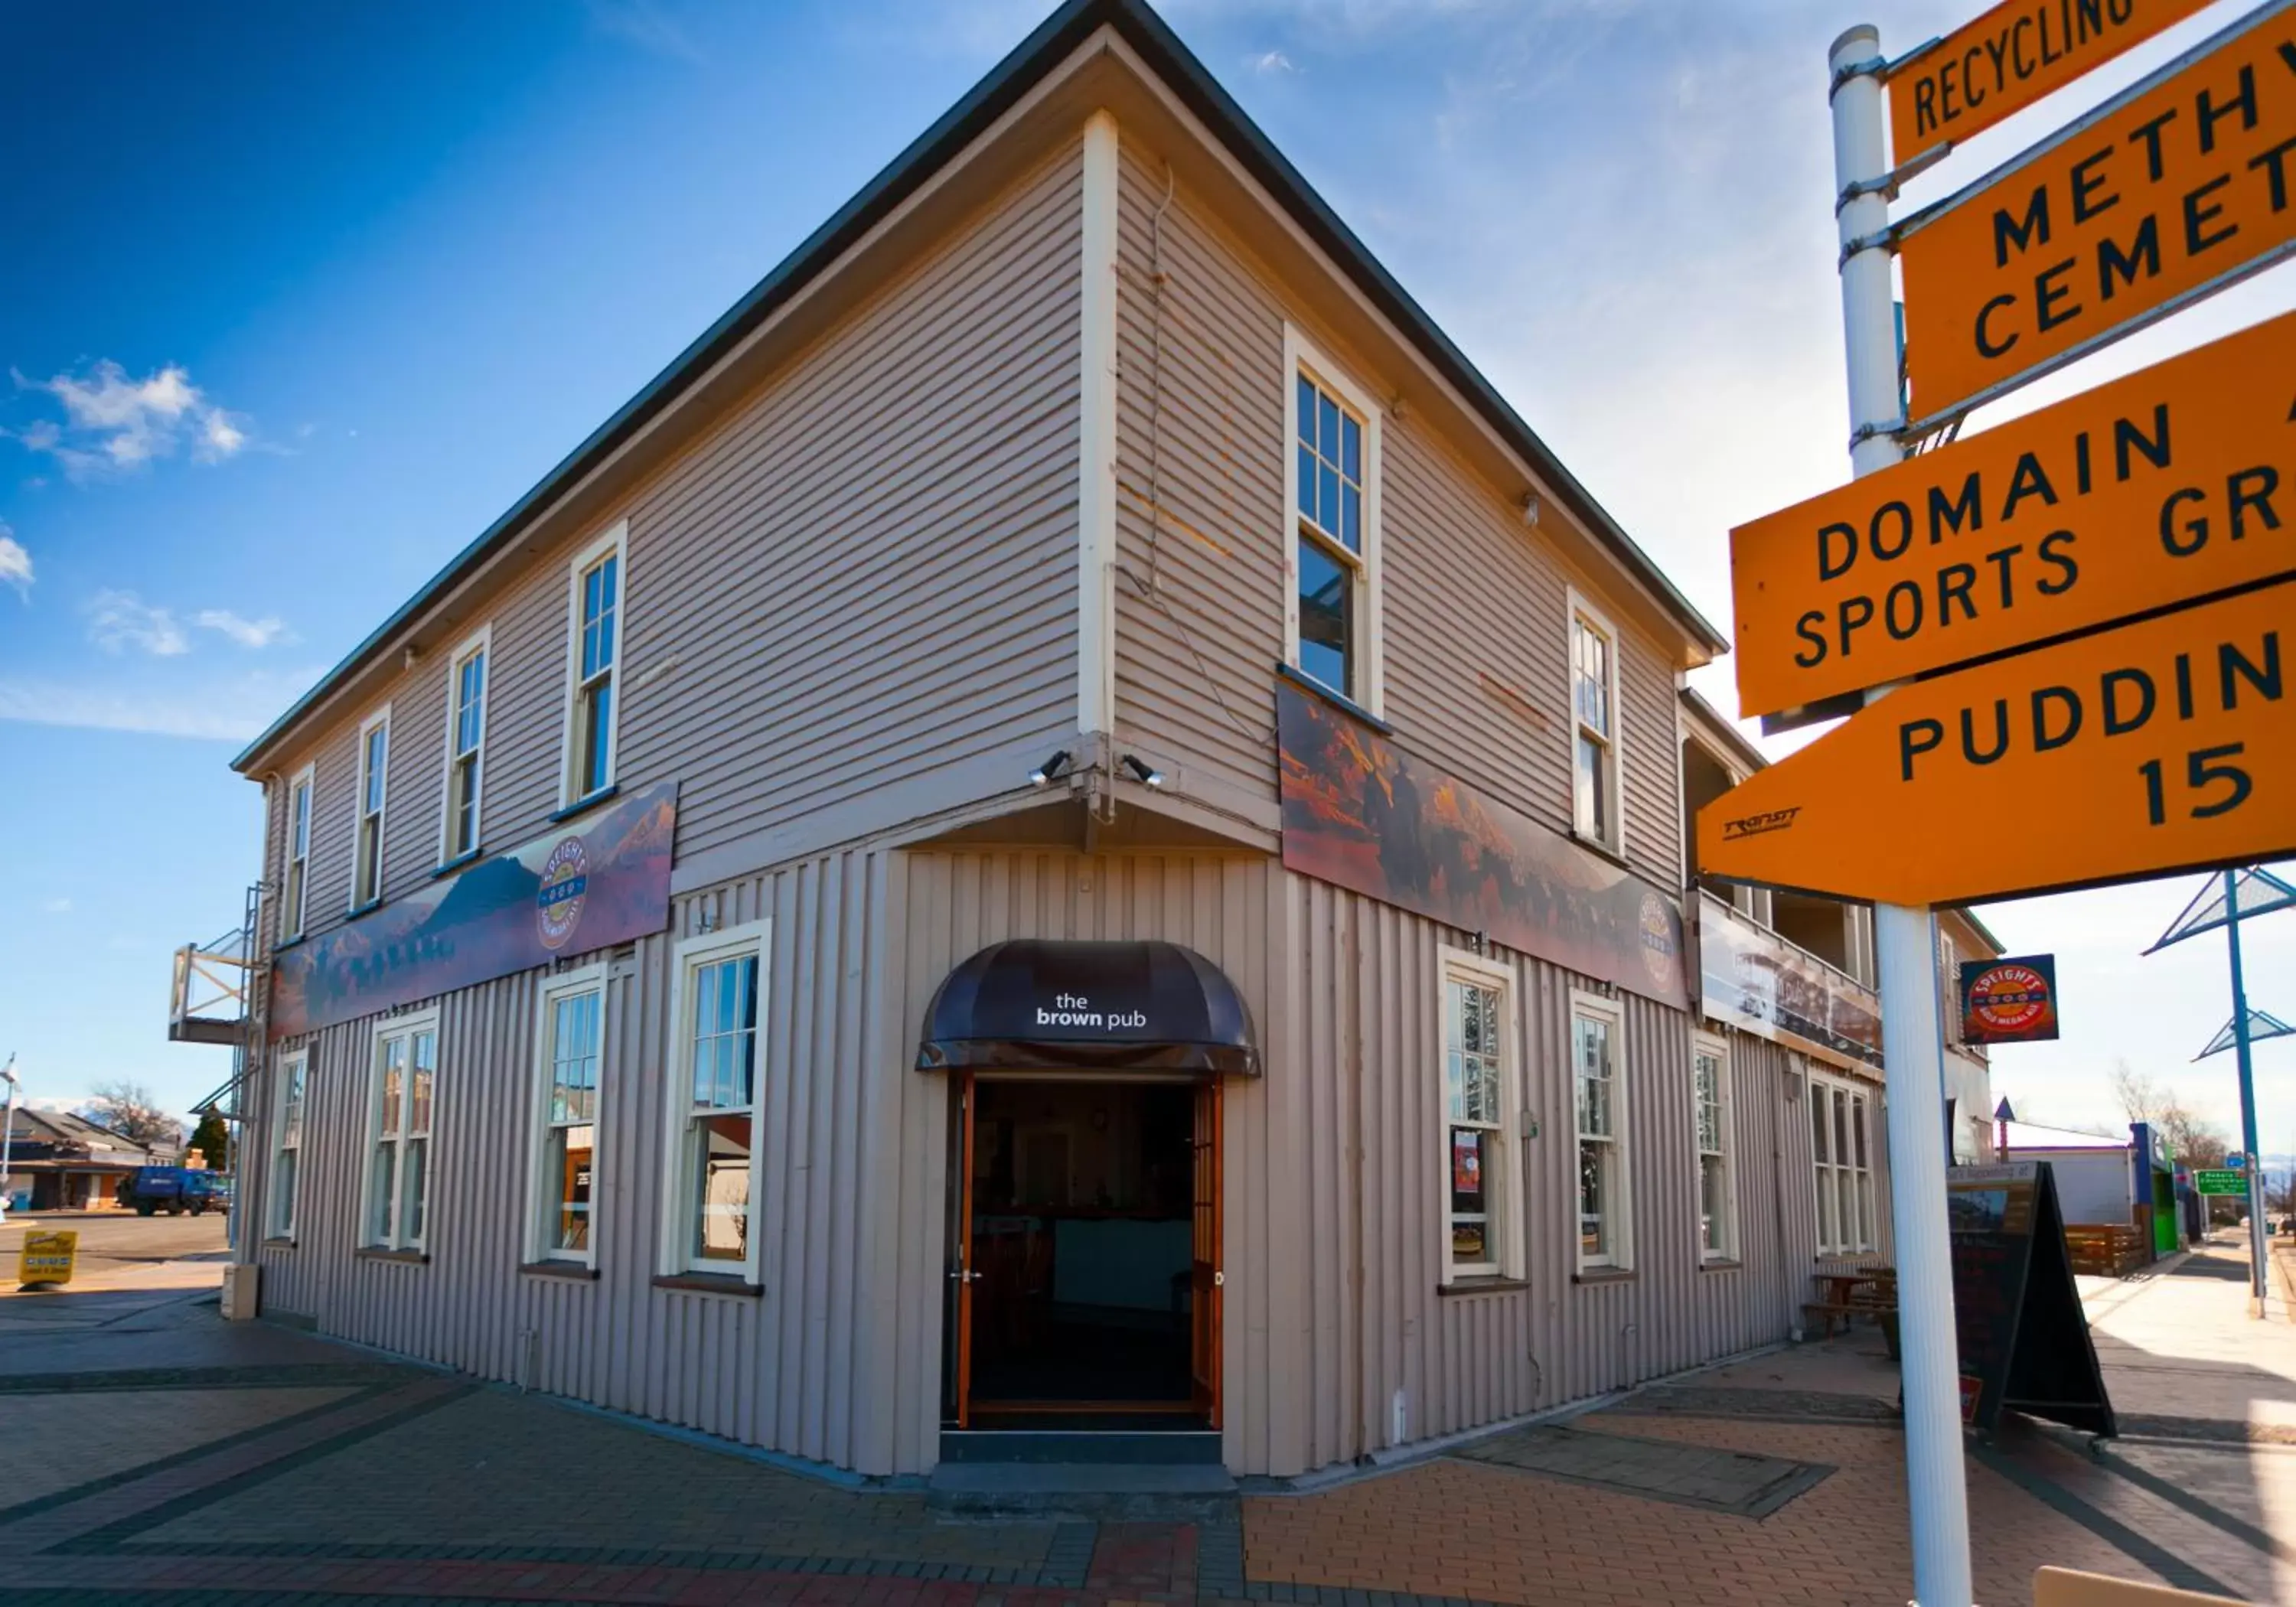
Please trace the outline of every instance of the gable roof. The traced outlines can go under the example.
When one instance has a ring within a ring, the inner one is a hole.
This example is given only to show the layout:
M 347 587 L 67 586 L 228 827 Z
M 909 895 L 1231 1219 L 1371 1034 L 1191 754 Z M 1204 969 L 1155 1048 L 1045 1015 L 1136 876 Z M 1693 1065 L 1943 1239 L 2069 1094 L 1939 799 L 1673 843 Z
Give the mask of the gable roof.
M 1067 0 L 985 77 L 638 392 L 355 648 L 231 762 L 243 774 L 332 693 L 385 652 L 392 638 L 522 534 L 568 491 L 639 433 L 696 381 L 903 203 L 1103 26 L 1115 31 L 1431 365 L 1542 480 L 1629 576 L 1646 588 L 1688 638 L 1718 655 L 1731 645 L 1562 463 L 1303 178 L 1144 0 Z

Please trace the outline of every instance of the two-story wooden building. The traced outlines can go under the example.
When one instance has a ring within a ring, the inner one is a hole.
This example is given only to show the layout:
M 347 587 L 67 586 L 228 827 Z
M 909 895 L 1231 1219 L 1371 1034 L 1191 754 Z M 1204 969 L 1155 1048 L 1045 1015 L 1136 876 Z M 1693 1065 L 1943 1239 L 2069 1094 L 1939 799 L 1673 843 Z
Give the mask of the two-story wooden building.
M 1830 1037 L 1816 1054 L 1701 1013 L 1686 928 L 1679 676 L 1726 645 L 1143 4 L 1073 0 L 238 758 L 269 800 L 250 1186 L 262 1306 L 355 1340 L 865 1473 L 916 1472 L 1030 1428 L 1179 1431 L 1234 1472 L 1289 1476 L 1605 1391 L 1788 1334 L 1821 1251 L 1886 1248 L 1880 1086 L 1871 1059 Z

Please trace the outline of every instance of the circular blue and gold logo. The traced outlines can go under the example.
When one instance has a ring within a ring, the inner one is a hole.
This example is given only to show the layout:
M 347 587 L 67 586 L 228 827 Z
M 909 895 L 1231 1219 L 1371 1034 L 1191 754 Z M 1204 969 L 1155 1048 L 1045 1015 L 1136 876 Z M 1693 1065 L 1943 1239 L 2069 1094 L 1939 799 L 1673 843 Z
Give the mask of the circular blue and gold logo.
M 560 950 L 572 939 L 581 918 L 586 894 L 586 857 L 580 838 L 569 836 L 554 848 L 543 865 L 537 897 L 537 925 L 540 940 L 546 949 Z

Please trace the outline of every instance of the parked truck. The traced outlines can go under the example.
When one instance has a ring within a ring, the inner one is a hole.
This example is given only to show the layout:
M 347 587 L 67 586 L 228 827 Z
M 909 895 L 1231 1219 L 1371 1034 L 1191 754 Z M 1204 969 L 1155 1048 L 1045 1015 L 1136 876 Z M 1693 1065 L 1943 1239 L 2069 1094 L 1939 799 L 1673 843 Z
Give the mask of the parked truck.
M 157 1213 L 201 1215 L 212 1207 L 221 1209 L 226 1200 L 220 1177 L 206 1170 L 172 1166 L 150 1166 L 138 1168 L 126 1190 L 126 1202 L 132 1205 L 139 1216 L 150 1217 Z

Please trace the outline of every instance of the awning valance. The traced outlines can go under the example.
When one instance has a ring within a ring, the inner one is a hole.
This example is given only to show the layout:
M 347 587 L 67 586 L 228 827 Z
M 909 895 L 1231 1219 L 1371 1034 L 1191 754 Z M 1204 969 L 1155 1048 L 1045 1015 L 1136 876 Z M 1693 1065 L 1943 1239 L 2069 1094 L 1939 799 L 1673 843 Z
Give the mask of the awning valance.
M 918 1070 L 1148 1070 L 1257 1076 L 1261 1070 L 1248 1013 L 1234 986 L 1218 968 L 1187 947 L 1166 942 L 1015 940 L 992 945 L 957 965 L 944 980 L 929 1009 L 917 1062 Z

